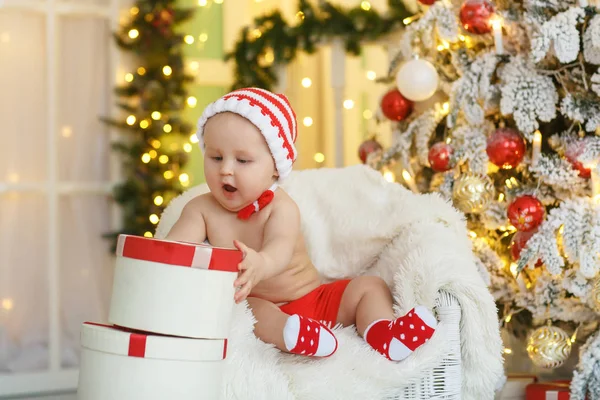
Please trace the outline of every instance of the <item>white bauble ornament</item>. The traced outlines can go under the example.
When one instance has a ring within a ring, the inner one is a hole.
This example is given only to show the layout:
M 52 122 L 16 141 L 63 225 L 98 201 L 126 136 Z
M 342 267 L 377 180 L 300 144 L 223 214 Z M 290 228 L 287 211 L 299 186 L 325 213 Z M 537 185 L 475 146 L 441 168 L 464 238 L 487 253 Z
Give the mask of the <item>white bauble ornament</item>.
M 429 61 L 421 59 L 413 59 L 406 62 L 401 65 L 396 76 L 396 81 L 397 87 L 401 94 L 406 98 L 413 101 L 423 101 L 431 97 L 437 90 L 439 81 L 439 77 L 436 69 Z

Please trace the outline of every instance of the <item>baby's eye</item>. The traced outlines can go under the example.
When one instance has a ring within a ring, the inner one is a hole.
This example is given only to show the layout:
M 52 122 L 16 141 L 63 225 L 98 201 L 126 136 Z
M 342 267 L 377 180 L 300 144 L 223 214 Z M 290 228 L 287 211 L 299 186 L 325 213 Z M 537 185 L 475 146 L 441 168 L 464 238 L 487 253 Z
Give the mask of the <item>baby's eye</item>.
M 214 156 L 210 158 L 214 159 L 213 160 L 217 161 L 221 161 L 223 158 L 220 156 Z
M 251 160 L 241 159 L 237 159 L 238 162 L 242 164 L 245 164 L 249 162 Z

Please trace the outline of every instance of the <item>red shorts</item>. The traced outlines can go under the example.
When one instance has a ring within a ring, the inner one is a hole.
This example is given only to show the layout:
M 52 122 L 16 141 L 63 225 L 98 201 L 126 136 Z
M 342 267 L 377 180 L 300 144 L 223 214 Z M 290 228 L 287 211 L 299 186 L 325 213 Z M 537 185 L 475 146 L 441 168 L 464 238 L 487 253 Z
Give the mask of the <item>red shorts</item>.
M 336 325 L 338 313 L 340 306 L 342 296 L 350 280 L 340 280 L 334 282 L 322 285 L 300 298 L 280 306 L 281 311 L 289 315 L 297 314 L 306 317 L 322 322 L 331 327 Z

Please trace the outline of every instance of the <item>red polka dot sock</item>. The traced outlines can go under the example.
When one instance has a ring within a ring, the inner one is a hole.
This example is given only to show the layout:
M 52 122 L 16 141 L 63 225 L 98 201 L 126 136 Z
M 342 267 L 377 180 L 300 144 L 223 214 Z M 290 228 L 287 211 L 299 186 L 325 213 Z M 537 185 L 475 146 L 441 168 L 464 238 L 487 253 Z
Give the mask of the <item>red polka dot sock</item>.
M 291 353 L 309 356 L 322 357 L 327 357 L 333 354 L 337 349 L 337 340 L 332 331 L 327 328 L 324 324 L 312 319 L 295 314 L 290 316 L 287 320 L 283 330 L 284 341 L 287 350 Z
M 417 306 L 411 310 L 405 315 L 393 321 L 389 320 L 377 320 L 371 323 L 364 332 L 363 336 L 367 342 L 377 351 L 392 361 L 401 361 L 410 355 L 414 350 L 422 345 L 429 340 L 433 334 L 437 325 L 437 321 L 434 316 L 428 309 L 423 306 Z

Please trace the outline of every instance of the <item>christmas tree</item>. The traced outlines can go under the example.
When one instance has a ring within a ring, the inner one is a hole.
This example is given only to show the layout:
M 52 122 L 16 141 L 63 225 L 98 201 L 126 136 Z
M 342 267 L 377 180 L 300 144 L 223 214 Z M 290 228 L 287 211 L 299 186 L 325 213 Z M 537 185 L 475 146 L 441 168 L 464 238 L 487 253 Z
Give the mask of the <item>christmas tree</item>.
M 358 152 L 364 161 L 416 192 L 437 192 L 465 213 L 474 249 L 483 275 L 497 301 L 505 326 L 518 319 L 530 328 L 526 350 L 535 365 L 551 369 L 561 365 L 569 355 L 577 333 L 596 329 L 600 311 L 600 31 L 600 7 L 585 0 L 547 0 L 501 1 L 493 4 L 485 0 L 467 0 L 461 3 L 444 0 L 420 0 L 421 12 L 409 21 L 384 80 L 390 87 L 381 100 L 379 119 L 392 121 L 394 145 L 384 150 L 374 139 L 363 143 Z M 586 391 L 600 395 L 600 362 L 593 353 L 600 350 L 600 340 L 594 334 L 585 347 L 572 384 L 572 398 L 583 399 Z
M 193 10 L 178 8 L 175 0 L 139 0 L 130 8 L 129 18 L 114 35 L 118 46 L 126 53 L 131 55 L 134 67 L 125 77 L 125 83 L 115 89 L 119 99 L 118 106 L 122 111 L 121 118 L 107 120 L 111 125 L 120 129 L 122 140 L 112 145 L 123 157 L 123 181 L 114 188 L 115 201 L 121 206 L 123 225 L 120 231 L 108 235 L 114 239 L 121 233 L 150 237 L 166 204 L 189 184 L 188 176 L 181 171 L 193 146 L 189 142 L 194 127 L 179 116 L 189 100 L 184 86 L 194 79 L 184 72 L 183 54 L 184 36 L 177 32 L 177 27 L 193 16 Z

